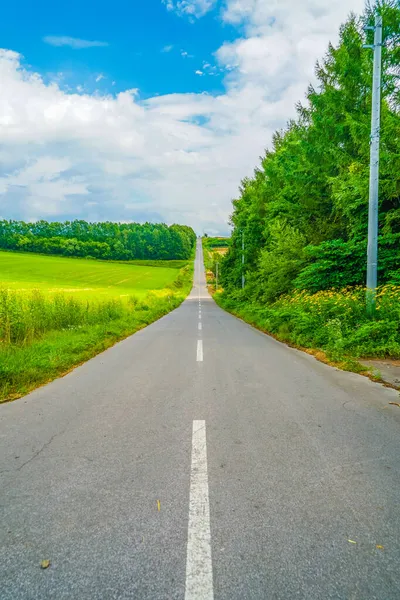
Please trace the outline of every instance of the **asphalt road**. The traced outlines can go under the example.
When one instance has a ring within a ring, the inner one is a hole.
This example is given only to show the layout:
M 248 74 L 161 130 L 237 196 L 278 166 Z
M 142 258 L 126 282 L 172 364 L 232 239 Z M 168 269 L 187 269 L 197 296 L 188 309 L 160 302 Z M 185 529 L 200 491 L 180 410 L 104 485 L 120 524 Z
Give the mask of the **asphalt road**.
M 388 403 L 398 401 L 398 393 L 354 374 L 340 372 L 271 339 L 218 308 L 206 291 L 200 246 L 198 247 L 194 290 L 180 308 L 58 380 L 17 401 L 0 407 L 0 489 L 1 511 L 0 538 L 0 600 L 127 599 L 236 600 L 255 599 L 400 599 L 400 489 L 399 466 L 400 442 L 400 408 Z M 52 560 L 49 569 L 39 567 L 44 558 Z

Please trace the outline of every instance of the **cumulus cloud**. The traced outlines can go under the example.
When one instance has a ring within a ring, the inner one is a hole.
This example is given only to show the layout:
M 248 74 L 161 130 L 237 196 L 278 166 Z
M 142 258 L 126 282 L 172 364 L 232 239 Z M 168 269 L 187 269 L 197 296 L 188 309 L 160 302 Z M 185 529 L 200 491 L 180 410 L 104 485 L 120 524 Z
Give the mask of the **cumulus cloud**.
M 86 40 L 65 36 L 45 36 L 43 39 L 44 42 L 50 45 L 58 47 L 64 46 L 68 46 L 74 49 L 82 49 L 94 47 L 105 47 L 109 45 L 107 42 Z
M 227 22 L 241 24 L 242 38 L 223 44 L 216 52 L 217 67 L 226 71 L 224 92 L 214 96 L 205 93 L 172 94 L 141 100 L 137 89 L 113 95 L 66 93 L 56 82 L 47 83 L 36 73 L 23 66 L 20 54 L 7 50 L 0 51 L 0 76 L 3 92 L 0 96 L 0 215 L 9 218 L 76 218 L 123 220 L 158 220 L 187 223 L 198 229 L 226 233 L 232 198 L 236 195 L 241 178 L 251 174 L 273 133 L 295 114 L 294 104 L 303 98 L 307 84 L 312 80 L 315 60 L 323 55 L 329 40 L 335 42 L 339 25 L 346 17 L 349 9 L 362 9 L 362 0 L 339 0 L 330 6 L 323 0 L 265 2 L 261 0 L 228 0 L 222 18 Z

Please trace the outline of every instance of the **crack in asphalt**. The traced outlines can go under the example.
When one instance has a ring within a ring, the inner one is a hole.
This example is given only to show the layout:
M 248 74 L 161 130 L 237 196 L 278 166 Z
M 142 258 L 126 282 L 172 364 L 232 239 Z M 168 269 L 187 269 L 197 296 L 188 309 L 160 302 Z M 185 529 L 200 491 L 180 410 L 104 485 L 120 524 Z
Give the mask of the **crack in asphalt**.
M 19 471 L 24 467 L 38 457 L 52 442 L 56 436 L 60 435 L 65 432 L 63 431 L 59 433 L 56 433 L 52 436 L 48 442 L 47 442 L 36 452 L 27 460 L 14 470 Z

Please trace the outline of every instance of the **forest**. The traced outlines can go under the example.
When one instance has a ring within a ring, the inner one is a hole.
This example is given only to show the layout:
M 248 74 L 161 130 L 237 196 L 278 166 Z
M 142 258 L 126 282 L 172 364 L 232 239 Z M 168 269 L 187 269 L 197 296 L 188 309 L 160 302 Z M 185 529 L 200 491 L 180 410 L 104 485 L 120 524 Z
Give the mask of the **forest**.
M 234 200 L 231 221 L 233 228 L 230 249 L 222 265 L 221 275 L 225 291 L 221 303 L 253 314 L 252 320 L 263 321 L 266 327 L 304 345 L 317 343 L 310 333 L 304 335 L 304 326 L 315 332 L 316 322 L 311 319 L 312 309 L 301 300 L 314 294 L 336 295 L 346 288 L 362 302 L 366 276 L 372 76 L 373 61 L 372 50 L 363 46 L 372 43 L 375 10 L 383 16 L 382 79 L 379 220 L 379 254 L 378 277 L 381 295 L 398 293 L 400 278 L 400 97 L 399 77 L 400 55 L 400 9 L 397 2 L 385 1 L 369 7 L 361 17 L 352 14 L 341 27 L 338 44 L 329 46 L 325 55 L 316 65 L 316 83 L 308 87 L 305 99 L 296 106 L 297 117 L 289 122 L 286 128 L 274 134 L 271 146 L 265 153 L 253 176 L 242 180 L 239 197 Z M 346 316 L 333 308 L 317 321 L 321 328 L 336 318 L 336 338 L 345 338 Z M 391 316 L 390 344 L 381 346 L 380 354 L 399 352 L 399 311 Z M 242 262 L 242 235 L 245 241 L 244 259 L 245 289 L 241 290 Z M 360 345 L 357 352 L 374 352 L 374 347 Z M 345 301 L 343 311 L 351 312 Z M 372 335 L 369 328 L 364 337 Z M 337 298 L 337 307 L 343 303 Z
M 192 255 L 196 239 L 196 235 L 191 227 L 180 225 L 124 223 L 105 222 L 91 223 L 81 220 L 61 222 L 49 222 L 42 220 L 32 223 L 10 220 L 1 220 L 0 225 L 0 249 L 38 253 L 99 259 L 106 260 L 133 260 L 141 259 L 158 260 L 189 259 Z

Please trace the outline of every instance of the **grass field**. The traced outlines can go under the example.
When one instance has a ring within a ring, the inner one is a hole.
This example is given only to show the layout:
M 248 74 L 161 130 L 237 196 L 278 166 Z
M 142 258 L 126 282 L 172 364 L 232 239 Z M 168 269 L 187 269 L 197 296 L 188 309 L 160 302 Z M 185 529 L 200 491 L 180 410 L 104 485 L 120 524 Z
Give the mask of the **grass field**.
M 160 290 L 172 285 L 178 274 L 178 269 L 187 263 L 182 261 L 172 261 L 171 267 L 165 265 L 167 261 L 160 261 L 162 266 L 158 266 L 156 261 L 136 261 L 132 264 L 50 256 L 27 253 L 0 252 L 0 287 L 16 290 L 27 291 L 35 289 L 46 295 L 52 295 L 63 292 L 81 300 L 105 300 L 115 298 L 126 298 L 133 294 L 142 298 L 151 290 Z
M 184 299 L 192 287 L 193 265 L 186 261 L 171 261 L 171 266 L 165 266 L 165 261 L 147 261 L 131 263 L 110 262 L 7 252 L 0 252 L 0 402 L 14 399 L 61 375 L 122 339 L 154 321 L 178 306 Z

